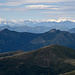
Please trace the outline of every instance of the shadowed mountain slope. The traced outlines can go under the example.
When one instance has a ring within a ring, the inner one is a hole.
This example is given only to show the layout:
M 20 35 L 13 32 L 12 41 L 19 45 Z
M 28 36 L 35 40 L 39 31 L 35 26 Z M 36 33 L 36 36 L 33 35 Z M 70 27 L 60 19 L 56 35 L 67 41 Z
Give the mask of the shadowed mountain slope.
M 13 31 L 9 31 L 8 29 L 3 29 L 5 30 L 0 31 L 0 53 L 5 52 L 13 51 L 14 49 L 14 51 L 19 50 L 28 51 L 38 49 L 45 46 L 55 44 L 64 46 L 69 47 L 75 49 L 75 34 L 71 34 L 71 33 L 65 31 L 61 31 L 59 30 L 53 29 L 45 33 L 41 34 L 27 33 L 28 32 L 21 33 Z
M 13 51 L 18 50 L 19 50 L 19 48 L 23 46 L 25 44 L 26 44 L 35 38 L 41 35 L 42 34 L 36 34 L 24 32 L 25 33 L 19 33 L 14 31 L 10 31 L 7 29 L 3 29 L 5 30 L 0 31 L 0 52 L 7 52 L 15 50 Z
M 25 45 L 20 49 L 27 50 L 34 50 L 42 47 L 45 46 L 49 45 L 54 44 L 60 45 L 68 47 L 73 48 L 75 49 L 75 34 L 72 34 L 68 32 L 64 31 L 56 30 L 57 29 L 53 29 L 49 31 L 36 38 L 29 42 L 30 43 Z
M 73 29 L 69 29 L 68 32 L 73 33 L 75 33 L 75 28 L 71 28 Z
M 46 46 L 37 50 L 29 51 L 30 52 L 25 52 L 11 56 L 5 57 L 0 58 L 0 75 L 57 75 L 61 74 L 75 70 L 75 65 L 74 65 L 70 62 L 71 63 L 67 62 L 64 61 L 68 60 L 73 60 L 71 59 L 75 60 L 75 50 L 74 50 L 70 48 L 65 47 L 58 45 L 49 45 L 51 46 Z

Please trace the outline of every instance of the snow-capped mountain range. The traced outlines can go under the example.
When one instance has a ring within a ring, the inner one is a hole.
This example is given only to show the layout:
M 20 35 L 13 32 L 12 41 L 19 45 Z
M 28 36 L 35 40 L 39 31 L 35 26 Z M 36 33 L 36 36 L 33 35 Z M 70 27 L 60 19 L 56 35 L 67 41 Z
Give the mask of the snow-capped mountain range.
M 21 26 L 25 25 L 23 26 L 27 25 L 31 25 L 37 23 L 39 21 L 33 20 L 28 19 L 30 20 L 7 20 L 0 18 L 0 26 L 4 26 L 7 25 L 12 27 L 13 26 Z
M 7 20 L 0 18 L 0 30 L 2 30 L 6 28 L 10 30 L 16 31 L 19 32 L 27 32 L 38 33 L 42 33 L 52 29 L 58 29 L 64 31 L 68 31 L 70 29 L 75 28 L 75 22 L 68 20 L 61 20 L 57 21 L 51 20 L 40 20 L 42 21 L 34 20 L 29 20 L 31 19 L 27 20 Z

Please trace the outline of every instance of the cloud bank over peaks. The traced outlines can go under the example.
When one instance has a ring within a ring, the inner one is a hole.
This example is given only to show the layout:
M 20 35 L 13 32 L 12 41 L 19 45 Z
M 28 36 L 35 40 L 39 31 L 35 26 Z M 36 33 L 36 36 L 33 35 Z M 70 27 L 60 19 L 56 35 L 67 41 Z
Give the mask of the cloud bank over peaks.
M 7 21 L 5 19 L 1 18 L 0 19 L 0 23 L 2 21 Z
M 75 20 L 73 19 L 62 17 L 63 18 L 55 19 L 43 19 L 39 20 L 35 19 L 31 20 L 33 19 L 29 19 L 23 20 L 25 19 L 19 20 L 14 20 L 16 19 L 9 20 L 5 20 L 7 19 L 0 18 L 0 22 L 4 21 L 8 21 L 15 22 L 15 23 L 27 21 L 38 22 L 50 22 L 48 21 L 53 22 L 61 22 L 68 21 L 75 22 Z
M 68 21 L 75 22 L 75 20 L 63 18 L 60 18 L 56 20 L 57 19 L 46 19 L 38 20 L 34 19 L 34 20 L 29 19 L 25 20 L 6 20 L 2 18 L 0 18 L 0 26 L 1 24 L 14 26 L 19 25 L 19 26 L 24 25 L 36 24 L 40 22 L 61 22 Z

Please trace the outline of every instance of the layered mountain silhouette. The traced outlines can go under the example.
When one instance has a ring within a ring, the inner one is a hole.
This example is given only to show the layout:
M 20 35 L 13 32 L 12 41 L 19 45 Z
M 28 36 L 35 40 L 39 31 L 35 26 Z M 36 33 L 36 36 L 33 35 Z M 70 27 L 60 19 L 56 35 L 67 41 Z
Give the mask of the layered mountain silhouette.
M 33 21 L 29 20 L 21 21 L 13 21 L 9 20 L 11 21 L 3 20 L 3 18 L 0 22 L 0 30 L 2 30 L 6 28 L 10 30 L 11 30 L 19 32 L 25 32 L 38 33 L 43 33 L 49 31 L 51 29 L 55 29 L 53 28 L 58 29 L 63 31 L 67 31 L 72 28 L 75 28 L 75 22 L 67 21 L 69 20 L 65 21 L 57 22 L 53 21 L 55 22 L 47 21 Z
M 23 50 L 26 50 L 24 49 L 28 50 L 32 50 L 43 47 L 44 46 L 51 45 L 52 44 L 56 44 L 68 47 L 75 48 L 75 34 L 72 34 L 68 32 L 64 31 L 56 30 L 57 29 L 53 29 L 49 31 L 34 39 L 27 44 L 22 47 Z
M 0 26 L 0 31 L 7 28 L 8 30 L 13 31 L 20 32 L 24 32 L 37 33 L 43 33 L 48 31 L 52 28 L 49 27 L 43 26 L 37 26 L 33 27 L 27 26 L 13 26 L 15 27 L 7 26 Z
M 42 48 L 36 50 L 25 52 L 24 52 L 10 56 L 6 56 L 0 57 L 0 75 L 57 75 L 62 74 L 67 72 L 71 72 L 75 70 L 75 50 L 70 48 L 65 47 L 58 45 L 48 45 L 50 46 L 46 46 Z
M 73 29 L 69 29 L 68 32 L 73 33 L 75 33 L 75 28 L 71 28 Z
M 0 50 L 1 54 L 3 52 L 15 51 L 18 50 L 27 51 L 34 50 L 48 45 L 55 44 L 56 44 L 68 47 L 73 48 L 75 49 L 75 34 L 70 33 L 65 31 L 61 31 L 59 30 L 53 29 L 45 33 L 39 34 L 29 33 L 25 32 L 21 33 L 23 32 L 18 33 L 20 32 L 10 31 L 7 29 L 3 29 L 5 30 L 0 31 Z
M 39 36 L 40 36 L 40 34 L 36 34 L 38 35 L 31 33 L 26 33 L 28 32 L 23 33 L 19 33 L 14 31 L 10 31 L 7 29 L 3 29 L 5 30 L 0 31 L 0 52 L 6 52 L 13 51 L 21 49 L 19 48 L 21 47 L 29 42 L 35 38 Z

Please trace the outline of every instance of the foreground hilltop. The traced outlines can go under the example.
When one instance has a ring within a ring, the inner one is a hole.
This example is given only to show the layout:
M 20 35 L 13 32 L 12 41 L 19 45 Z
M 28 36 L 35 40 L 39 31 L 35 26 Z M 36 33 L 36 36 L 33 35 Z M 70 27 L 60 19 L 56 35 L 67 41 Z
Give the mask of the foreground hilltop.
M 68 72 L 74 71 L 75 69 L 75 50 L 74 50 L 70 48 L 65 47 L 58 45 L 48 45 L 50 46 L 46 46 L 42 48 L 36 50 L 25 52 L 24 52 L 10 56 L 2 57 L 0 59 L 0 75 L 57 75 L 62 74 Z

